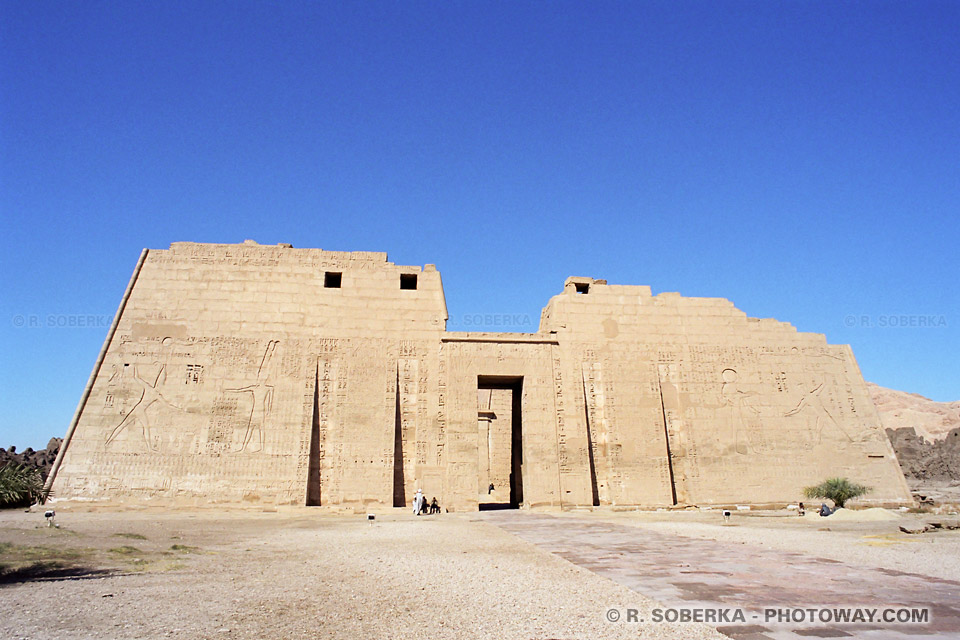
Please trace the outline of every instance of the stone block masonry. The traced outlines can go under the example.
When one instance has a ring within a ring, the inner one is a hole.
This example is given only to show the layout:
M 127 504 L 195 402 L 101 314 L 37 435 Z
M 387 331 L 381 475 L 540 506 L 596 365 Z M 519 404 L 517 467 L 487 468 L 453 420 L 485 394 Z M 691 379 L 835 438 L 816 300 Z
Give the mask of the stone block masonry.
M 761 504 L 800 500 L 802 487 L 839 474 L 875 488 L 867 500 L 879 503 L 909 503 L 909 491 L 849 346 L 828 345 L 822 335 L 799 333 L 787 323 L 749 318 L 725 299 L 654 295 L 647 286 L 610 285 L 594 278 L 570 278 L 544 308 L 538 333 L 446 332 L 447 313 L 440 273 L 433 267 L 394 266 L 383 252 L 338 252 L 246 243 L 240 245 L 175 243 L 167 250 L 144 251 L 50 476 L 59 499 L 339 505 L 359 509 L 408 505 L 418 488 L 452 511 L 494 506 L 562 507 L 605 505 Z

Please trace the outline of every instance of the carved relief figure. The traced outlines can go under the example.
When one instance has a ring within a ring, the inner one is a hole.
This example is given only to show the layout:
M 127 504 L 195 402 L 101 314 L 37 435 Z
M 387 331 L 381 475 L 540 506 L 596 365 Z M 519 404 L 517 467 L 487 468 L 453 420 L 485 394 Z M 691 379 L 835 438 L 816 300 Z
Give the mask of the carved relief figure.
M 159 365 L 156 376 L 144 375 L 138 363 L 133 365 L 133 374 L 134 380 L 142 389 L 141 396 L 133 407 L 114 428 L 105 441 L 108 446 L 132 423 L 137 423 L 141 428 L 143 437 L 149 449 L 159 451 L 159 444 L 151 435 L 150 419 L 147 410 L 156 403 L 160 403 L 171 409 L 181 409 L 164 398 L 159 389 L 166 380 L 166 363 L 157 361 L 153 365 Z M 168 348 L 173 342 L 171 338 L 164 338 L 162 344 L 164 348 Z
M 820 395 L 826 383 L 822 380 L 817 384 L 801 398 L 795 408 L 785 413 L 783 417 L 788 417 L 803 414 L 813 416 L 814 422 L 809 432 L 809 440 L 810 446 L 815 446 L 821 443 L 823 429 L 827 423 L 832 424 L 848 441 L 852 441 L 850 435 L 842 428 L 840 424 L 826 407 Z
M 270 341 L 265 350 L 257 376 L 257 380 L 254 384 L 239 388 L 225 389 L 226 392 L 241 393 L 249 393 L 251 400 L 251 407 L 244 436 L 240 447 L 236 452 L 245 452 L 249 443 L 256 437 L 251 452 L 257 452 L 263 449 L 263 435 L 262 428 L 271 412 L 274 386 L 267 384 L 270 372 L 270 366 L 278 341 Z M 259 413 L 259 421 L 254 419 Z
M 734 422 L 729 436 L 735 452 L 741 454 L 756 453 L 765 449 L 759 422 L 760 410 L 754 406 L 755 399 L 753 394 L 743 391 L 739 386 L 739 376 L 735 369 L 727 368 L 721 372 L 722 381 L 720 392 L 720 399 L 722 404 L 728 406 L 732 411 Z M 748 425 L 744 418 L 745 414 L 753 416 L 752 425 Z

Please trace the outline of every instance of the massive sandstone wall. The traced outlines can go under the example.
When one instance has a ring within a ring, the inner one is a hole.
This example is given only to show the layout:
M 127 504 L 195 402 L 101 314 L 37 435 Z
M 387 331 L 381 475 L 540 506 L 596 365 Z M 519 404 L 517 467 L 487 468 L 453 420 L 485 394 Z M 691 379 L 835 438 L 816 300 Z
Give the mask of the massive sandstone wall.
M 799 333 L 787 323 L 749 318 L 723 298 L 685 298 L 673 292 L 652 296 L 648 287 L 615 286 L 585 278 L 570 278 L 563 294 L 554 297 L 543 311 L 541 330 L 556 334 L 570 376 L 586 388 L 587 413 L 600 502 L 630 502 L 633 495 L 648 503 L 670 502 L 672 490 L 678 503 L 697 504 L 743 502 L 762 503 L 801 498 L 800 489 L 830 476 L 844 475 L 875 488 L 867 499 L 876 502 L 895 502 L 910 499 L 903 476 L 849 346 L 828 345 L 821 334 Z
M 168 251 L 148 251 L 134 279 L 61 457 L 54 490 L 59 498 L 237 501 L 370 507 L 408 504 L 417 487 L 450 509 L 476 509 L 479 502 L 520 502 L 531 505 L 763 503 L 799 499 L 801 488 L 831 475 L 845 475 L 875 487 L 872 501 L 908 501 L 907 487 L 848 347 L 827 345 L 822 335 L 801 334 L 782 322 L 749 319 L 726 300 L 652 296 L 649 287 L 611 286 L 593 279 L 571 278 L 544 310 L 538 334 L 446 333 L 446 312 L 440 275 L 435 269 L 392 265 L 382 253 L 325 251 L 277 246 L 176 243 Z M 483 391 L 494 389 L 485 405 Z
M 170 497 L 304 503 L 308 488 L 322 487 L 326 501 L 392 501 L 392 464 L 398 361 L 409 374 L 406 356 L 426 349 L 414 345 L 437 342 L 447 317 L 439 273 L 431 267 L 396 267 L 381 253 L 319 251 L 276 246 L 176 243 L 167 251 L 149 251 L 138 273 L 57 475 L 55 490 L 58 497 Z M 400 289 L 400 274 L 417 275 L 417 289 Z M 333 445 L 318 451 L 317 431 Z M 417 404 L 415 387 L 402 402 Z

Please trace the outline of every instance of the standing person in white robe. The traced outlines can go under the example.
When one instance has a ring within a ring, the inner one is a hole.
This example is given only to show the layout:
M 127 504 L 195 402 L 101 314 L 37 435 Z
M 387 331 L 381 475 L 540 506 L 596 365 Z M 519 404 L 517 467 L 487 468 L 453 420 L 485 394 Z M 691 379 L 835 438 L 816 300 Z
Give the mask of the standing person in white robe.
M 419 515 L 422 513 L 424 504 L 424 497 L 421 489 L 418 489 L 415 496 L 414 501 L 414 514 Z

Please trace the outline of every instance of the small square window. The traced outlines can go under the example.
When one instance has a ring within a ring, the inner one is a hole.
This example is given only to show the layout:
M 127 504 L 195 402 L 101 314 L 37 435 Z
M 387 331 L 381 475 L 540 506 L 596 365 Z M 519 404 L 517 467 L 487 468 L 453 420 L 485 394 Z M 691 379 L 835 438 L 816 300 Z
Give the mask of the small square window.
M 576 293 L 585 294 L 589 293 L 589 283 L 575 283 L 575 287 Z
M 417 290 L 417 274 L 400 274 L 400 289 L 407 290 Z
M 342 272 L 326 272 L 324 279 L 324 288 L 341 288 L 342 276 Z

